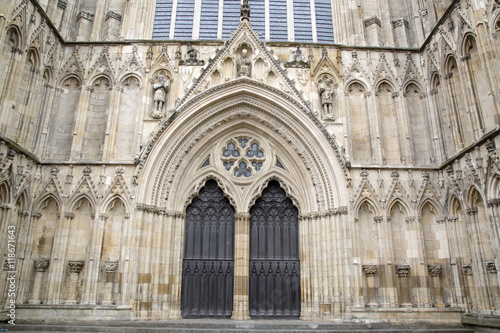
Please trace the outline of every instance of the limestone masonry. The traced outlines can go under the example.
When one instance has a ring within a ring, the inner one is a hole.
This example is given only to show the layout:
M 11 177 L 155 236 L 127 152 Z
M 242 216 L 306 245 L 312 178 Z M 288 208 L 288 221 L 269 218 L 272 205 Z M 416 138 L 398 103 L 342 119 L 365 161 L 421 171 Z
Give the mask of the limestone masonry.
M 282 317 L 321 321 L 476 323 L 493 327 L 500 319 L 500 156 L 500 0 L 411 0 L 254 1 L 0 0 L 0 248 L 3 268 L 0 272 L 1 307 L 10 305 L 8 273 L 16 270 L 16 319 L 35 320 L 119 319 L 164 320 L 197 317 L 230 317 L 235 320 Z M 15 261 L 9 255 L 9 234 L 15 233 Z

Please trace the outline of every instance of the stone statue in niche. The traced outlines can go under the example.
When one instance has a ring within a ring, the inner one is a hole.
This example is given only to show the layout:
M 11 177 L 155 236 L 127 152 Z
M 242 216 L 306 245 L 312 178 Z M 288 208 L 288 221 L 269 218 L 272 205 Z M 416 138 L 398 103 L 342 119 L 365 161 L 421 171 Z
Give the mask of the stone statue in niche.
M 237 65 L 237 70 L 238 76 L 245 76 L 250 77 L 251 71 L 251 62 L 249 58 L 248 51 L 248 50 L 244 48 L 241 52 Z
M 153 86 L 154 92 L 154 109 L 151 115 L 151 117 L 155 119 L 159 119 L 163 117 L 164 113 L 164 107 L 166 99 L 167 90 L 170 84 L 170 80 L 162 75 L 156 75 L 156 82 Z
M 326 120 L 335 120 L 336 116 L 334 110 L 333 111 L 334 95 L 335 86 L 331 78 L 325 77 L 319 81 L 318 86 L 318 90 L 320 97 L 323 110 L 323 118 Z

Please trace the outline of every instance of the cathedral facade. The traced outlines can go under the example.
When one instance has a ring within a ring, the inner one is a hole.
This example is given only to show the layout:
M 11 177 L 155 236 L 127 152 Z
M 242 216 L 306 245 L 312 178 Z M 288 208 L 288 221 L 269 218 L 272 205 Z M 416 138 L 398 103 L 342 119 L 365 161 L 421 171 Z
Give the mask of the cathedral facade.
M 3 267 L 0 273 L 1 307 L 15 303 L 17 318 L 56 320 L 72 318 L 155 320 L 210 317 L 249 320 L 256 318 L 297 318 L 318 321 L 423 321 L 495 325 L 500 318 L 500 178 L 500 160 L 496 146 L 500 144 L 500 3 L 496 0 L 452 0 L 412 1 L 380 0 L 126 1 L 17 0 L 0 2 L 0 234 Z

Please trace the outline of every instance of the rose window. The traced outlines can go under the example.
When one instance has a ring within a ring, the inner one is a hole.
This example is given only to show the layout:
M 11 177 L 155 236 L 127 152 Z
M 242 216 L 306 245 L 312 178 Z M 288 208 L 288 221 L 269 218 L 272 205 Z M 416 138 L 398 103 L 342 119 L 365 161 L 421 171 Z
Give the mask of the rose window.
M 231 174 L 239 178 L 244 177 L 248 178 L 257 173 L 261 170 L 265 159 L 264 151 L 261 146 L 257 141 L 253 141 L 248 138 L 239 138 L 235 139 L 231 139 L 224 147 L 222 151 L 222 163 L 225 169 Z

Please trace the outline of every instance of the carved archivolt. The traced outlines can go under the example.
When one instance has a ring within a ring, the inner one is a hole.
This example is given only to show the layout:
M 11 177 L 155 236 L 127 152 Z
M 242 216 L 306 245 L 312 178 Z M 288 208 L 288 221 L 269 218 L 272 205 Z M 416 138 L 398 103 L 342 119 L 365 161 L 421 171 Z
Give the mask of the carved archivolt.
M 294 188 L 294 193 L 290 196 L 297 196 L 307 211 L 323 211 L 345 205 L 347 187 L 344 170 L 327 139 L 303 111 L 267 90 L 255 91 L 255 87 L 243 85 L 234 90 L 218 91 L 220 95 L 196 101 L 173 120 L 163 123 L 167 126 L 154 141 L 140 163 L 137 176 L 139 185 L 143 188 L 138 191 L 142 197 L 137 200 L 142 203 L 172 210 L 181 210 L 192 193 L 186 192 L 185 188 L 191 188 L 204 177 L 217 177 L 227 184 L 228 189 L 235 198 L 237 209 L 246 209 L 251 188 L 263 183 L 270 176 L 280 174 L 285 182 Z M 239 139 L 248 140 L 243 148 Z M 282 165 L 290 165 L 286 171 Z

